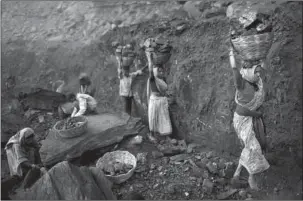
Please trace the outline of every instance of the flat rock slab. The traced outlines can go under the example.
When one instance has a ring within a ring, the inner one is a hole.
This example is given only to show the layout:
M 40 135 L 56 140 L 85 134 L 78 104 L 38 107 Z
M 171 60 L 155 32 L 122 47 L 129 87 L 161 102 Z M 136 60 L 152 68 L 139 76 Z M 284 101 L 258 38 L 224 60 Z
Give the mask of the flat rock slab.
M 42 146 L 40 150 L 41 159 L 45 166 L 51 166 L 55 164 L 64 160 L 71 160 L 79 157 L 85 152 L 103 148 L 117 143 L 121 141 L 124 137 L 138 134 L 144 127 L 141 122 L 141 118 L 135 118 L 130 121 L 126 124 L 126 119 L 121 118 L 119 115 L 107 114 L 98 114 L 100 115 L 88 116 L 88 131 L 81 136 L 74 138 L 66 139 L 59 136 L 55 131 L 51 130 L 46 139 L 42 142 Z
M 26 191 L 19 188 L 16 194 L 12 195 L 12 199 L 17 200 L 116 200 L 116 198 L 111 190 L 111 183 L 106 179 L 104 173 L 97 168 L 93 167 L 78 167 L 71 164 L 65 161 L 58 164 L 52 168 L 35 183 L 31 188 Z

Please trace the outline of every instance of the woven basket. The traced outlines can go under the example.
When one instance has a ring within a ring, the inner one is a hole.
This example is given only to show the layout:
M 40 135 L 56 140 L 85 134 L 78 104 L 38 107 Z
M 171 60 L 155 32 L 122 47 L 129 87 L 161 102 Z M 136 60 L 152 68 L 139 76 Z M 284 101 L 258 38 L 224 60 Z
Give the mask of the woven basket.
M 59 121 L 55 124 L 53 128 L 60 136 L 60 137 L 65 138 L 74 138 L 80 136 L 87 131 L 87 127 L 88 121 L 86 117 L 82 116 L 77 116 L 79 117 L 72 117 L 72 118 L 77 120 L 77 122 L 85 122 L 77 127 L 69 129 L 63 130 L 62 130 L 57 127 L 60 127 L 64 122 L 64 120 Z
M 153 60 L 154 64 L 160 65 L 165 64 L 169 60 L 171 55 L 170 53 L 166 53 L 154 52 L 153 55 Z
M 266 58 L 268 52 L 271 46 L 272 42 L 272 38 L 273 38 L 271 33 L 265 33 L 263 34 L 254 35 L 246 36 L 241 36 L 235 39 L 231 40 L 236 51 L 239 53 L 243 60 L 258 60 Z
M 105 167 L 111 163 L 109 162 L 115 162 L 115 161 L 126 164 L 129 164 L 133 166 L 134 167 L 125 174 L 123 174 L 116 176 L 105 175 L 109 180 L 117 184 L 120 184 L 124 182 L 130 178 L 133 174 L 135 170 L 137 165 L 137 161 L 136 157 L 129 152 L 127 151 L 112 151 L 114 152 L 109 152 L 107 153 L 97 161 L 96 166 L 98 169 L 99 167 L 102 172 L 104 168 Z
M 129 56 L 127 57 L 122 57 L 122 66 L 124 67 L 128 67 L 132 65 L 134 61 L 135 57 L 133 56 Z

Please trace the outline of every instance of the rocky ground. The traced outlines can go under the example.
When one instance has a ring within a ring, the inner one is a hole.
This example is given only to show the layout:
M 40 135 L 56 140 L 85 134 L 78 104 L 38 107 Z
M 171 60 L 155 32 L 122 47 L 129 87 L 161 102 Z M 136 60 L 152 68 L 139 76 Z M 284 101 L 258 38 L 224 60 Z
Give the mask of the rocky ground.
M 236 163 L 240 152 L 240 144 L 232 127 L 232 117 L 234 109 L 234 88 L 228 61 L 228 22 L 226 16 L 226 10 L 229 4 L 236 1 L 222 2 L 209 0 L 201 2 L 188 2 L 184 4 L 176 2 L 146 2 L 142 3 L 132 2 L 118 6 L 111 2 L 97 3 L 87 2 L 32 2 L 20 3 L 2 2 L 2 62 L 1 67 L 2 85 L 1 140 L 4 133 L 11 135 L 23 126 L 31 126 L 37 131 L 39 140 L 44 139 L 48 129 L 56 122 L 56 117 L 44 114 L 44 122 L 39 123 L 37 112 L 32 121 L 23 119 L 23 112 L 18 110 L 18 105 L 14 96 L 21 91 L 27 91 L 36 86 L 49 88 L 49 81 L 60 79 L 67 80 L 66 92 L 77 91 L 77 77 L 80 71 L 87 71 L 92 77 L 94 85 L 99 86 L 96 95 L 100 105 L 100 111 L 121 111 L 122 105 L 118 95 L 118 81 L 111 43 L 117 40 L 127 41 L 135 40 L 138 45 L 144 38 L 159 36 L 169 39 L 174 46 L 173 55 L 167 65 L 170 69 L 168 79 L 172 101 L 170 107 L 176 137 L 185 139 L 189 144 L 193 142 L 201 145 L 187 156 L 201 169 L 201 176 L 194 174 L 193 164 L 187 158 L 176 164 L 167 156 L 153 158 L 152 152 L 157 150 L 145 140 L 143 145 L 126 148 L 135 154 L 148 152 L 146 166 L 124 184 L 114 187 L 119 199 L 131 190 L 142 192 L 145 197 L 151 199 L 161 198 L 166 199 L 211 199 L 230 189 L 227 178 L 219 174 L 224 165 L 220 161 Z M 253 1 L 252 5 L 272 12 L 274 27 L 274 42 L 267 59 L 267 73 L 265 79 L 267 92 L 264 117 L 268 135 L 270 170 L 260 176 L 261 193 L 249 192 L 253 199 L 302 199 L 302 52 L 302 9 L 302 2 L 270 1 Z M 135 87 L 135 98 L 139 116 L 146 118 L 146 105 L 145 90 L 146 76 L 142 76 Z M 13 95 L 5 92 L 4 86 L 5 78 L 10 74 L 17 76 L 17 84 Z M 218 164 L 218 173 L 211 173 L 206 166 L 209 160 Z M 7 177 L 5 156 L 2 149 L 1 178 Z M 240 199 L 246 193 L 231 191 L 230 198 Z M 138 49 L 143 66 L 146 61 L 143 52 Z M 205 155 L 213 150 L 213 156 L 204 161 Z M 205 192 L 212 188 L 211 195 Z M 248 194 L 242 198 L 249 198 Z M 238 1 L 243 3 L 251 1 Z

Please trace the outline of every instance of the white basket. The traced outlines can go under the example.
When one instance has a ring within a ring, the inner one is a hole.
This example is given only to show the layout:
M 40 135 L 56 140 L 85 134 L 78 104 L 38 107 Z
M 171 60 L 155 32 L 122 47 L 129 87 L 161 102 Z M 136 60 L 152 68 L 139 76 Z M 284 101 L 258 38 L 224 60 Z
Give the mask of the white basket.
M 107 153 L 97 161 L 96 166 L 98 168 L 100 168 L 101 172 L 108 165 L 112 164 L 112 162 L 119 162 L 125 164 L 132 165 L 133 167 L 132 169 L 127 172 L 127 173 L 115 176 L 105 175 L 109 180 L 117 184 L 123 183 L 124 182 L 130 178 L 133 174 L 135 170 L 137 165 L 137 161 L 136 157 L 129 152 L 127 151 L 112 151 L 114 152 L 109 152 Z

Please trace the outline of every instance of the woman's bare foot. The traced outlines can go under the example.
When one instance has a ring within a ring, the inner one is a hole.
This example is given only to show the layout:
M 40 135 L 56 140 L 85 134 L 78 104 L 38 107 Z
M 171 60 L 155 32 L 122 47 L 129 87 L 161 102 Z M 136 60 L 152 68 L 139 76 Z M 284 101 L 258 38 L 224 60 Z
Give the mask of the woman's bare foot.
M 153 136 L 152 132 L 149 132 L 147 135 L 148 138 L 151 143 L 157 144 L 158 143 L 157 139 Z
M 254 176 L 253 175 L 249 175 L 248 182 L 251 189 L 254 190 L 258 191 L 259 189 L 256 181 Z

